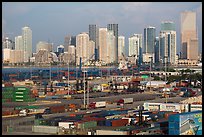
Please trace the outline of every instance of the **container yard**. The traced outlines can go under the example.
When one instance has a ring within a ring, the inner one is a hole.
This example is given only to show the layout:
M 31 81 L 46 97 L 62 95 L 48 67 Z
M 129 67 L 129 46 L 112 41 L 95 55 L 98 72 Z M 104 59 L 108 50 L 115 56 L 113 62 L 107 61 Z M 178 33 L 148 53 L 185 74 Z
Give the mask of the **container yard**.
M 56 80 L 50 82 L 46 75 L 47 73 L 42 74 L 40 80 L 26 80 L 20 81 L 16 80 L 15 82 L 7 81 L 2 84 L 2 134 L 23 134 L 62 135 L 174 135 L 193 134 L 198 135 L 202 134 L 202 125 L 201 121 L 202 113 L 202 91 L 199 89 L 191 88 L 181 87 L 185 84 L 180 83 L 179 87 L 168 86 L 163 83 L 152 88 L 152 91 L 149 91 L 149 84 L 146 76 L 125 75 L 126 71 L 122 76 L 118 70 L 112 69 L 109 76 L 105 75 L 109 72 L 104 70 L 100 71 L 87 72 L 87 78 L 85 80 L 79 76 L 83 76 L 78 72 L 79 79 L 76 79 L 76 72 L 70 73 L 70 77 L 72 77 L 69 82 L 66 79 L 67 74 L 66 71 L 61 71 L 62 75 L 65 75 L 65 79 L 54 79 Z M 8 77 L 13 77 L 16 75 L 8 75 Z M 173 128 L 174 125 L 177 129 Z

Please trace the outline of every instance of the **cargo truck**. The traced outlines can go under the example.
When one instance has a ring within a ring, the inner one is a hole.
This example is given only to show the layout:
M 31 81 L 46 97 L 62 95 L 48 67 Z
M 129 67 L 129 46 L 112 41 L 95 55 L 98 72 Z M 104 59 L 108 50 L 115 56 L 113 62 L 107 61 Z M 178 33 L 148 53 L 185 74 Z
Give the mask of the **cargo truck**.
M 102 108 L 106 107 L 106 102 L 105 101 L 102 101 L 98 102 L 93 102 L 89 104 L 89 108 L 92 109 L 98 108 Z
M 27 116 L 29 112 L 29 110 L 27 109 L 24 109 L 20 110 L 20 111 L 18 115 L 22 117 L 25 116 Z
M 123 98 L 117 101 L 117 105 L 131 104 L 133 103 L 133 98 Z

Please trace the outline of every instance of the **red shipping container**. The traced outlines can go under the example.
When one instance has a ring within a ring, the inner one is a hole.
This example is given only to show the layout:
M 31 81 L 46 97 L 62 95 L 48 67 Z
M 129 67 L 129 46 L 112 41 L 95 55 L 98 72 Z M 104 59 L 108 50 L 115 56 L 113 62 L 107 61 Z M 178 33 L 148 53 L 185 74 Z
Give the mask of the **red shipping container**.
M 120 119 L 116 120 L 112 120 L 111 122 L 113 127 L 122 126 L 126 126 L 128 123 L 128 119 Z
M 51 106 L 50 109 L 52 113 L 58 113 L 65 112 L 65 106 L 64 105 L 62 106 Z

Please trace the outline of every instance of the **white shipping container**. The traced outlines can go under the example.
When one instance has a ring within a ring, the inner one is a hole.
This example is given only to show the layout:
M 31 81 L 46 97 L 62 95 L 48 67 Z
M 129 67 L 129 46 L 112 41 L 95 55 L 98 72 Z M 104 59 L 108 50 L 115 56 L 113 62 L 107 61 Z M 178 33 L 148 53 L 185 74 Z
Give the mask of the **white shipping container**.
M 123 98 L 124 102 L 124 104 L 129 103 L 133 103 L 133 98 Z
M 96 102 L 95 106 L 98 107 L 105 107 L 106 106 L 106 102 L 104 101 L 100 101 L 102 102 Z
M 66 128 L 64 129 L 68 129 L 72 128 L 72 127 L 74 123 L 72 122 L 58 122 L 59 127 Z
M 59 127 L 55 126 L 32 126 L 32 132 L 41 133 L 55 134 L 58 134 L 59 132 Z
M 120 131 L 106 130 L 96 130 L 96 135 L 129 135 L 128 132 L 129 131 Z

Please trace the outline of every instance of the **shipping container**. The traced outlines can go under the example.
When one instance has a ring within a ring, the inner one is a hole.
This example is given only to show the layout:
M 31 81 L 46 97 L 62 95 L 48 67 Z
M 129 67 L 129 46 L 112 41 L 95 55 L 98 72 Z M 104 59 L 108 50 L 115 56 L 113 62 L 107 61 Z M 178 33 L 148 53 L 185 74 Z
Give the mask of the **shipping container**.
M 130 135 L 130 132 L 128 131 L 121 131 L 107 130 L 96 130 L 96 135 Z
M 61 127 L 65 129 L 75 128 L 74 127 L 74 122 L 60 122 L 58 123 L 59 127 Z
M 55 126 L 32 126 L 32 132 L 39 133 L 55 134 L 58 134 L 59 132 L 59 127 Z
M 202 135 L 202 111 L 194 111 L 192 112 L 180 113 L 172 115 L 170 115 L 168 119 L 169 121 L 169 135 Z M 178 132 L 174 131 L 177 129 L 178 129 Z
M 119 119 L 117 120 L 112 120 L 111 123 L 113 127 L 115 127 L 118 126 L 116 127 L 121 126 L 126 126 L 128 123 L 128 119 Z

